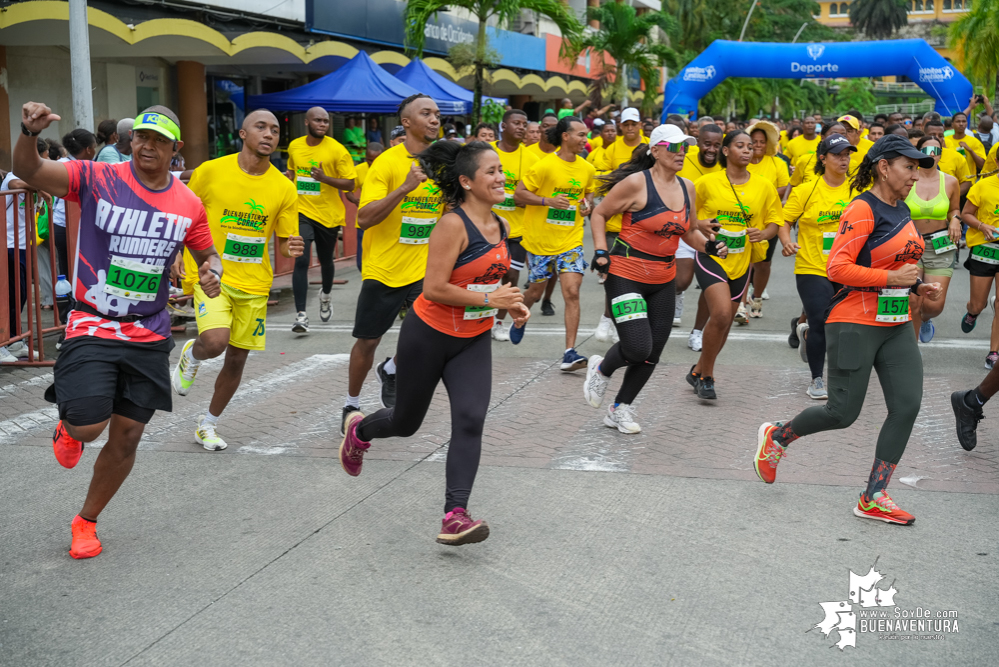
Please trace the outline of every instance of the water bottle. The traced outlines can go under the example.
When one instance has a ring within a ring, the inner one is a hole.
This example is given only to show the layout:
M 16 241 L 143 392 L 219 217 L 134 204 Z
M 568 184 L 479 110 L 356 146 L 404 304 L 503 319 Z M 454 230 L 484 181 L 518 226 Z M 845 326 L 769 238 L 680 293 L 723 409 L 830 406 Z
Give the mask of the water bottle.
M 55 286 L 56 302 L 61 323 L 66 324 L 69 313 L 71 309 L 71 297 L 72 287 L 65 275 L 58 275 Z

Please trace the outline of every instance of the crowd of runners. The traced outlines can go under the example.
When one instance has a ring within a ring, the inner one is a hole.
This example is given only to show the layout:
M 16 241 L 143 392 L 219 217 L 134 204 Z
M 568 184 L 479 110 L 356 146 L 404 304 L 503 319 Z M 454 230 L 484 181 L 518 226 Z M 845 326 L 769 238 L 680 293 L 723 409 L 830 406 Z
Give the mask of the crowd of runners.
M 715 365 L 731 329 L 762 318 L 775 251 L 792 260 L 802 314 L 791 321 L 788 340 L 812 372 L 805 395 L 822 403 L 786 420 L 761 425 L 753 464 L 760 479 L 771 484 L 789 445 L 802 436 L 851 426 L 861 411 L 872 369 L 877 371 L 888 408 L 868 482 L 853 510 L 859 516 L 903 525 L 915 520 L 889 497 L 886 487 L 905 448 L 923 397 L 920 343 L 931 341 L 961 254 L 972 281 L 961 329 L 969 333 L 990 304 L 994 312 L 999 261 L 999 178 L 991 124 L 969 133 L 968 117 L 989 100 L 973 97 L 968 110 L 945 120 L 931 112 L 916 120 L 897 114 L 867 120 L 856 111 L 834 118 L 810 117 L 790 124 L 762 119 L 729 122 L 669 116 L 660 124 L 634 110 L 563 105 L 532 123 L 524 111 L 508 108 L 497 128 L 482 124 L 467 139 L 443 124 L 435 101 L 416 94 L 399 105 L 400 126 L 354 153 L 329 135 L 330 117 L 321 107 L 305 114 L 306 135 L 291 142 L 284 172 L 272 164 L 281 136 L 278 119 L 266 109 L 248 113 L 239 133 L 242 150 L 183 172 L 170 169 L 183 145 L 180 121 L 167 107 L 151 107 L 115 130 L 108 161 L 94 161 L 96 150 L 50 161 L 35 137 L 59 117 L 43 103 L 25 103 L 13 171 L 22 185 L 81 205 L 71 313 L 47 397 L 60 411 L 52 445 L 59 464 L 72 469 L 89 443 L 108 430 L 84 505 L 72 522 L 72 557 L 89 558 L 102 552 L 95 521 L 130 472 L 143 430 L 154 414 L 190 392 L 204 360 L 225 355 L 211 398 L 193 430 L 196 442 L 212 452 L 227 448 L 218 421 L 238 389 L 250 350 L 264 350 L 273 253 L 294 259 L 295 334 L 308 334 L 308 269 L 313 246 L 322 271 L 317 315 L 330 321 L 334 251 L 347 218 L 343 198 L 356 203 L 361 277 L 341 422 L 339 460 L 347 475 L 361 475 L 365 453 L 382 438 L 412 436 L 419 430 L 442 380 L 451 402 L 452 434 L 447 454 L 444 514 L 437 542 L 455 546 L 485 540 L 490 528 L 468 512 L 490 396 L 492 343 L 517 345 L 531 333 L 532 307 L 552 314 L 554 290 L 559 289 L 566 336 L 559 369 L 578 374 L 584 401 L 600 409 L 613 374 L 624 376 L 602 422 L 625 435 L 642 431 L 634 403 L 653 374 L 696 277 L 695 319 L 686 344 L 700 355 L 685 377 L 699 399 L 721 402 L 736 379 Z M 999 390 L 999 321 L 993 317 L 987 377 L 979 387 L 952 395 L 960 445 L 971 451 L 985 402 Z M 185 342 L 173 367 L 168 298 L 171 279 L 192 296 L 198 336 Z M 603 284 L 606 296 L 601 312 L 581 313 L 579 288 L 588 275 Z M 607 352 L 586 358 L 576 350 L 582 318 L 591 318 Z M 364 415 L 359 396 L 374 366 L 382 409 Z M 401 315 L 402 325 L 394 351 L 377 348 Z M 583 243 L 589 226 L 594 254 L 588 262 Z

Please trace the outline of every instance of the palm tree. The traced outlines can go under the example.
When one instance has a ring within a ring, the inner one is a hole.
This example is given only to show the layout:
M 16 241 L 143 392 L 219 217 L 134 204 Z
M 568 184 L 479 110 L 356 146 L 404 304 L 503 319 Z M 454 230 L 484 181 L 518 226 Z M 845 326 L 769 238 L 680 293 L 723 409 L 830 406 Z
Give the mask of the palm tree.
M 654 33 L 656 26 L 669 35 L 678 35 L 679 25 L 675 18 L 662 12 L 652 10 L 638 17 L 634 7 L 619 2 L 609 2 L 599 7 L 588 7 L 587 20 L 600 22 L 599 30 L 589 31 L 579 41 L 567 44 L 567 59 L 572 61 L 587 49 L 592 49 L 604 76 L 613 75 L 614 79 L 611 98 L 621 106 L 625 106 L 628 98 L 626 68 L 635 68 L 645 87 L 645 98 L 647 105 L 654 102 L 660 81 L 660 68 L 663 64 L 675 67 L 680 60 L 675 51 L 657 38 Z M 614 64 L 607 62 L 606 55 L 615 60 Z
M 907 25 L 907 7 L 908 3 L 903 0 L 854 0 L 850 5 L 849 11 L 850 21 L 856 29 L 870 38 L 877 40 L 889 38 L 895 31 Z
M 970 11 L 951 25 L 950 32 L 950 41 L 964 67 L 965 73 L 978 82 L 982 83 L 992 95 L 999 91 L 999 15 L 999 0 L 975 0 Z
M 578 39 L 584 29 L 568 5 L 556 0 L 407 0 L 404 18 L 406 29 L 406 45 L 419 57 L 423 50 L 426 23 L 439 12 L 455 8 L 465 9 L 478 20 L 478 29 L 474 45 L 474 57 L 472 61 L 474 72 L 473 125 L 479 122 L 485 72 L 489 59 L 489 52 L 486 31 L 487 21 L 495 17 L 501 26 L 509 26 L 520 14 L 523 9 L 546 17 L 557 25 L 563 37 L 563 53 L 567 43 Z

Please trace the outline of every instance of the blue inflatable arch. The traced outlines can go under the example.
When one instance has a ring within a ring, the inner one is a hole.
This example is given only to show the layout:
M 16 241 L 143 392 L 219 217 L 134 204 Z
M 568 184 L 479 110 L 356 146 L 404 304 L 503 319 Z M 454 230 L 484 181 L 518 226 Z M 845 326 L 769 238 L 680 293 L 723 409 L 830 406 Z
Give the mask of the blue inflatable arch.
M 784 43 L 738 42 L 717 40 L 666 84 L 664 95 L 663 120 L 670 113 L 696 113 L 698 101 L 726 78 L 855 78 L 891 75 L 905 75 L 936 100 L 935 110 L 943 115 L 950 115 L 965 108 L 974 89 L 969 81 L 923 39 L 833 43 Z

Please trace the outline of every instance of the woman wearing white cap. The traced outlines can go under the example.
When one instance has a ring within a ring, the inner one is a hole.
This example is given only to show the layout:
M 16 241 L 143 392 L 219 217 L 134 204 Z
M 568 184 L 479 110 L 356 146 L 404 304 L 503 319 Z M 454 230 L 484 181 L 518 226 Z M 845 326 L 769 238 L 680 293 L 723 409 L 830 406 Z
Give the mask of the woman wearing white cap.
M 674 280 L 676 273 L 674 257 L 680 238 L 701 252 L 725 257 L 726 248 L 712 239 L 708 241 L 696 226 L 696 193 L 692 182 L 676 175 L 683 168 L 687 136 L 675 125 L 661 125 L 651 132 L 649 149 L 639 149 L 631 160 L 601 179 L 600 192 L 607 194 L 591 216 L 592 233 L 596 249 L 593 265 L 602 274 L 610 273 L 604 285 L 620 339 L 604 356 L 594 355 L 588 362 L 584 396 L 593 407 L 600 407 L 611 375 L 620 367 L 627 367 L 622 385 L 604 420 L 605 424 L 624 433 L 638 433 L 641 429 L 635 419 L 632 404 L 652 374 L 671 332 L 675 297 Z M 621 231 L 608 251 L 606 227 L 608 219 L 622 213 Z

